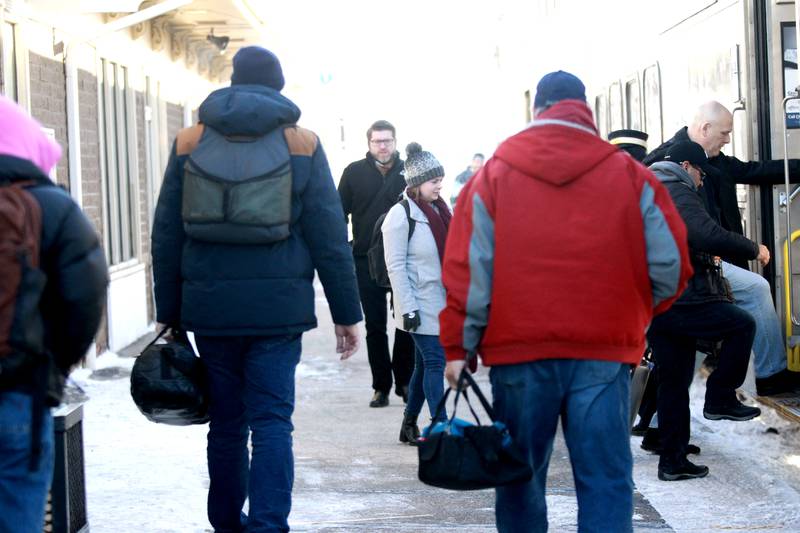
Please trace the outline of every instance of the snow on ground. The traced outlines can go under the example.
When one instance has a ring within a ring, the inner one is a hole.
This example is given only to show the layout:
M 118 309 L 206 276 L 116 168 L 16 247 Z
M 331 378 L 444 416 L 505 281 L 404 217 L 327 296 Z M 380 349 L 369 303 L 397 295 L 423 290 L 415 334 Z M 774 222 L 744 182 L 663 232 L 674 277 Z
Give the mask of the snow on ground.
M 149 533 L 203 532 L 209 530 L 205 507 L 207 472 L 204 460 L 206 426 L 173 427 L 150 422 L 138 411 L 130 396 L 128 376 L 134 360 L 107 353 L 97 360 L 98 374 L 102 376 L 105 369 L 112 374 L 107 380 L 89 379 L 90 371 L 84 368 L 71 375 L 91 399 L 84 404 L 84 444 L 89 522 L 92 533 L 129 533 L 135 531 L 145 531 Z M 154 450 L 153 443 L 158 443 L 158 453 L 143 454 L 143 450 Z M 176 492 L 176 480 L 180 480 L 180 491 Z M 144 498 L 148 505 L 141 505 Z
M 84 404 L 84 439 L 89 521 L 92 533 L 126 533 L 137 531 L 152 533 L 202 533 L 210 531 L 205 512 L 207 481 L 205 458 L 206 426 L 172 427 L 149 422 L 137 410 L 130 397 L 128 375 L 135 359 L 107 354 L 97 360 L 98 368 L 93 374 L 87 369 L 77 370 L 72 377 L 91 399 Z M 693 460 L 712 469 L 708 478 L 664 483 L 656 478 L 658 457 L 639 449 L 640 438 L 632 438 L 635 461 L 634 476 L 636 487 L 675 532 L 752 531 L 800 532 L 800 427 L 783 419 L 766 407 L 760 418 L 746 422 L 707 421 L 701 417 L 705 382 L 698 378 L 692 388 L 692 442 L 702 447 L 702 454 Z M 382 519 L 396 518 L 399 531 L 435 531 L 432 523 L 414 530 L 413 522 L 427 517 L 408 505 L 411 495 L 392 476 L 384 477 L 370 499 L 353 488 L 365 483 L 351 476 L 375 481 L 375 474 L 387 476 L 387 471 L 373 461 L 386 461 L 386 455 L 353 454 L 351 449 L 330 449 L 327 456 L 307 453 L 324 447 L 325 433 L 333 429 L 306 419 L 299 425 L 298 473 L 295 511 L 289 521 L 299 531 L 318 531 L 327 523 L 337 523 L 347 531 L 347 522 L 360 531 L 371 530 L 363 515 L 377 512 Z M 309 342 L 309 353 L 298 368 L 298 379 L 305 379 L 311 389 L 299 388 L 298 397 L 309 403 L 324 389 L 328 403 L 335 404 L 360 393 L 367 399 L 361 375 L 368 376 L 366 369 L 341 364 L 336 358 L 316 353 Z M 555 524 L 574 524 L 576 508 L 573 495 L 548 493 L 552 531 L 562 530 Z M 384 428 L 369 421 L 387 416 L 367 409 L 363 413 L 365 434 L 353 438 L 371 440 Z M 402 454 L 400 478 L 413 471 L 413 458 L 408 449 L 398 448 L 390 454 Z M 473 522 L 491 524 L 491 508 L 472 507 Z M 332 483 L 350 486 L 339 494 L 314 488 Z M 331 428 L 341 423 L 334 409 L 328 416 Z M 344 410 L 339 416 L 350 419 L 354 412 Z M 452 494 L 454 503 L 468 496 Z M 478 531 L 480 526 L 465 526 L 463 530 Z M 554 457 L 567 454 L 565 450 L 554 450 Z M 392 404 L 398 420 L 401 408 Z M 387 423 L 394 432 L 395 419 Z M 327 330 L 320 334 L 328 343 Z
M 691 442 L 701 447 L 702 455 L 689 457 L 692 462 L 709 466 L 710 472 L 706 479 L 664 482 L 657 480 L 658 457 L 640 449 L 641 438 L 631 438 L 634 455 L 634 480 L 638 489 L 676 532 L 743 531 L 775 531 L 800 532 L 800 426 L 782 418 L 771 409 L 762 406 L 762 416 L 748 422 L 710 421 L 702 417 L 705 388 L 705 381 L 697 376 L 690 390 L 692 416 L 691 427 Z

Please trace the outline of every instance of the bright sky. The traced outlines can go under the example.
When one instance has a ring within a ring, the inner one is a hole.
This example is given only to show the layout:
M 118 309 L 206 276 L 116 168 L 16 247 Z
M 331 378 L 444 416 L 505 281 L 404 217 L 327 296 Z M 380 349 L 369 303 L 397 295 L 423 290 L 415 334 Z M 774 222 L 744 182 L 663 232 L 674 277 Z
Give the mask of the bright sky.
M 603 64 L 597 52 L 643 27 L 626 19 L 634 5 L 639 9 L 651 0 L 606 2 L 559 0 L 555 11 L 552 0 L 525 2 L 509 0 L 408 0 L 401 2 L 297 0 L 283 3 L 250 1 L 266 24 L 266 45 L 280 56 L 287 80 L 286 94 L 304 110 L 303 123 L 320 133 L 337 180 L 345 164 L 362 157 L 367 149 L 365 130 L 376 119 L 386 119 L 396 125 L 400 150 L 415 140 L 444 163 L 447 184 L 466 167 L 474 152 L 492 153 L 499 142 L 525 126 L 525 89 L 533 89 L 541 75 L 560 68 L 571 71 L 588 81 Z M 629 28 L 622 33 L 600 23 L 604 18 L 627 22 Z

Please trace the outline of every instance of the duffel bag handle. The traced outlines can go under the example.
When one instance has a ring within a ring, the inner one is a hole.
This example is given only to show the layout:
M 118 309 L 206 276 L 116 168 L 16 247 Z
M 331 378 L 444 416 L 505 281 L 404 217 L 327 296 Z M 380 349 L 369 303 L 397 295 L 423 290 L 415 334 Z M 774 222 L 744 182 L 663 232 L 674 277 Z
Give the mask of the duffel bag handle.
M 184 331 L 170 326 L 164 326 L 161 330 L 151 342 L 143 349 L 141 353 L 142 353 L 152 346 L 160 339 L 171 329 L 176 342 L 187 345 L 190 345 L 189 340 Z
M 450 418 L 451 423 L 455 417 L 458 401 L 462 393 L 477 423 L 480 425 L 480 420 L 474 410 L 469 400 L 466 389 L 468 387 L 472 388 L 492 422 L 496 421 L 496 416 L 493 409 L 482 392 L 480 388 L 468 370 L 469 361 L 476 356 L 475 352 L 468 352 L 466 359 L 466 363 L 461 372 L 458 379 L 454 401 L 453 413 Z M 448 388 L 438 404 L 435 411 L 433 418 L 435 420 L 439 419 L 444 410 L 447 400 L 452 388 Z
M 141 353 L 143 353 L 148 349 L 154 345 L 157 341 L 163 337 L 170 328 L 169 326 L 164 326 L 162 329 L 150 343 L 143 349 Z
M 152 341 L 140 352 L 143 353 L 151 347 L 171 329 L 175 338 L 174 343 L 187 346 L 190 352 L 195 353 L 185 333 L 181 330 L 165 325 Z M 189 377 L 200 378 L 203 376 L 197 374 L 197 371 L 192 371 L 179 359 L 175 355 L 173 349 L 164 349 L 161 353 L 172 363 L 173 367 Z

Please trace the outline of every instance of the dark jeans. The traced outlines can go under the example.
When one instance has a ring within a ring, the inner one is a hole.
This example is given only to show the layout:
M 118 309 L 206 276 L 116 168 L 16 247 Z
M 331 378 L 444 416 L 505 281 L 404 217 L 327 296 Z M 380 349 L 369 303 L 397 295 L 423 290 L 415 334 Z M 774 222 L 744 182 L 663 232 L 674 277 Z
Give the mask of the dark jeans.
M 411 333 L 416 347 L 416 357 L 415 366 L 409 386 L 408 403 L 405 410 L 405 415 L 418 416 L 426 399 L 432 421 L 441 421 L 447 418 L 445 409 L 438 420 L 433 420 L 436 409 L 444 393 L 444 383 L 445 353 L 437 335 L 426 335 Z
M 414 367 L 414 344 L 410 335 L 402 330 L 396 330 L 392 358 L 389 353 L 387 329 L 387 305 L 386 296 L 389 290 L 375 284 L 370 277 L 367 256 L 354 256 L 360 299 L 365 317 L 368 358 L 373 378 L 373 389 L 387 393 L 392 389 L 392 373 L 398 393 L 403 386 L 408 386 Z
M 674 306 L 668 311 L 654 318 L 647 335 L 658 369 L 658 416 L 661 441 L 664 450 L 660 460 L 662 464 L 670 464 L 684 459 L 690 433 L 689 388 L 693 377 L 695 357 L 696 339 L 722 340 L 718 366 L 707 379 L 705 407 L 717 407 L 727 405 L 737 401 L 735 391 L 744 381 L 754 337 L 755 322 L 750 314 L 733 304 L 724 301 L 704 304 Z
M 507 425 L 516 442 L 530 461 L 535 475 L 529 482 L 496 488 L 496 523 L 499 533 L 545 533 L 548 529 L 545 493 L 548 467 L 558 423 L 560 418 L 572 466 L 578 504 L 578 532 L 623 533 L 632 532 L 633 498 L 632 460 L 629 433 L 630 395 L 630 366 L 615 362 L 565 359 L 551 359 L 519 364 L 493 366 L 490 371 L 495 414 Z
M 216 533 L 242 532 L 241 513 L 245 499 L 249 497 L 249 510 L 246 527 L 248 533 L 289 531 L 287 519 L 290 511 L 293 480 L 292 425 L 295 391 L 295 370 L 301 355 L 301 335 L 269 337 L 215 337 L 195 336 L 198 350 L 206 366 L 208 374 L 210 403 L 209 408 L 210 422 L 207 453 L 210 482 L 208 501 L 208 518 Z M 252 457 L 248 457 L 248 438 L 252 431 Z

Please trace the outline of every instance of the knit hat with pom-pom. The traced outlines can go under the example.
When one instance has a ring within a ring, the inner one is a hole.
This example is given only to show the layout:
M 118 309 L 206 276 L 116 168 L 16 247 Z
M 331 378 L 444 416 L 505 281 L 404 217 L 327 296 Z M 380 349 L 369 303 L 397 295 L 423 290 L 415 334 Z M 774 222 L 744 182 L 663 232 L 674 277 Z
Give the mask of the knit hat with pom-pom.
M 407 157 L 405 161 L 405 178 L 406 182 L 409 187 L 416 187 L 430 180 L 444 176 L 444 169 L 437 159 L 429 152 L 423 151 L 421 145 L 415 142 L 411 142 L 406 148 Z

